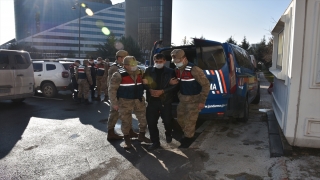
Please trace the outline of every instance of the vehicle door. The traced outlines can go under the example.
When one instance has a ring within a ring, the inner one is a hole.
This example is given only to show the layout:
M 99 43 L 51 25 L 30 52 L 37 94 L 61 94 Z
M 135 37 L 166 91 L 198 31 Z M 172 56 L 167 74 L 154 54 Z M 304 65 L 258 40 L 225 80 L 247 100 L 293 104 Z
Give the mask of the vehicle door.
M 6 96 L 10 96 L 14 95 L 14 70 L 11 69 L 10 59 L 9 57 L 9 53 L 0 52 L 0 98 Z
M 13 65 L 15 72 L 14 70 L 15 88 L 15 94 L 22 94 L 29 93 L 33 93 L 34 89 L 34 75 L 33 68 L 30 58 L 31 60 L 29 53 L 19 53 L 13 55 L 13 59 L 14 65 Z
M 237 94 L 244 97 L 245 97 L 247 94 L 249 103 L 254 99 L 257 94 L 258 86 L 258 82 L 255 70 L 253 64 L 251 63 L 251 59 L 248 53 L 243 49 L 239 47 L 235 46 L 232 45 L 233 52 L 236 59 L 235 63 L 236 67 L 236 72 L 238 85 Z
M 35 86 L 36 88 L 40 88 L 41 83 L 43 80 L 44 73 L 43 68 L 43 62 L 33 62 L 34 76 L 35 82 Z
M 229 67 L 227 61 L 226 53 L 223 44 L 219 42 L 205 40 L 199 39 L 194 39 L 195 44 L 197 53 L 197 59 L 195 63 L 198 66 L 203 70 L 210 83 L 210 90 L 206 102 L 205 107 L 200 113 L 219 113 L 223 114 L 227 111 L 228 100 L 230 96 L 230 88 L 229 71 Z

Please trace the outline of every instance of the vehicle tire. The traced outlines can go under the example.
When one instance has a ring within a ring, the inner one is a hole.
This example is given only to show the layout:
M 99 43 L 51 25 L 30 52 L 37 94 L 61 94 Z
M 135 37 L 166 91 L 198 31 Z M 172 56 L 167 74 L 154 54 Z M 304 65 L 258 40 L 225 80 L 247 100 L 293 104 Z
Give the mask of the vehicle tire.
M 237 118 L 238 121 L 243 122 L 247 122 L 249 118 L 249 107 L 248 98 L 246 98 L 246 99 L 243 111 L 244 115 L 242 118 Z
M 24 98 L 21 98 L 17 99 L 12 99 L 11 101 L 14 103 L 20 103 L 24 101 L 26 99 Z
M 251 103 L 252 104 L 259 104 L 260 100 L 260 84 L 259 82 L 257 94 L 255 98 Z
M 52 83 L 44 83 L 41 88 L 41 89 L 43 96 L 50 98 L 55 97 L 57 93 L 57 90 L 54 84 Z

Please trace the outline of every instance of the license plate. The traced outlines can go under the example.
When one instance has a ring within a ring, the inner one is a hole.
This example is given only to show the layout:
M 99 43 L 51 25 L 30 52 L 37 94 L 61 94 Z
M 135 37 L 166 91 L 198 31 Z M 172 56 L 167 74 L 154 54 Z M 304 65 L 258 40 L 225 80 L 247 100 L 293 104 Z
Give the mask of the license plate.
M 6 88 L 4 89 L 0 89 L 0 93 L 10 93 L 10 89 Z

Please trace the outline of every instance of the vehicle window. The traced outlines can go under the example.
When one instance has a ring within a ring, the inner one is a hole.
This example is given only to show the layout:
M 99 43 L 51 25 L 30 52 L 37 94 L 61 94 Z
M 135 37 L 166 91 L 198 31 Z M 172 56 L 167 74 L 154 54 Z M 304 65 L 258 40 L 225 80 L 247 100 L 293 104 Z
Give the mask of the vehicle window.
M 27 69 L 30 65 L 31 64 L 30 57 L 27 55 L 24 56 L 23 54 L 17 54 L 15 55 L 14 56 L 14 65 L 15 69 Z
M 43 70 L 43 65 L 40 63 L 33 63 L 33 66 L 34 72 L 42 72 Z
M 9 64 L 9 56 L 6 54 L 4 54 L 0 53 L 0 70 L 6 69 L 10 67 L 8 66 Z
M 28 63 L 24 57 L 20 55 L 15 55 L 15 62 L 18 64 L 27 64 Z
M 198 47 L 197 50 L 198 56 L 197 61 L 198 61 L 197 63 L 200 68 L 204 70 L 217 70 L 222 68 L 226 62 L 226 60 L 222 46 L 209 46 L 205 47 Z
M 189 62 L 194 63 L 196 65 L 198 65 L 197 58 L 196 50 L 194 46 L 190 46 L 188 47 L 182 48 L 184 51 L 187 58 Z M 160 52 L 163 54 L 164 54 L 167 62 L 170 62 L 169 65 L 170 63 L 169 67 L 173 69 L 177 67 L 173 64 L 175 63 L 171 63 L 172 58 L 171 57 L 171 53 L 173 49 L 168 49 Z
M 239 47 L 232 45 L 231 45 L 236 59 L 236 63 L 237 62 L 239 66 L 249 69 L 254 70 L 254 68 L 251 62 L 251 58 L 250 58 L 248 53 L 243 49 Z
M 69 70 L 69 65 L 70 67 L 71 63 L 70 64 L 64 63 L 65 64 L 61 64 L 64 66 L 65 70 Z
M 56 65 L 52 64 L 46 64 L 46 69 L 47 71 L 54 70 L 56 69 Z

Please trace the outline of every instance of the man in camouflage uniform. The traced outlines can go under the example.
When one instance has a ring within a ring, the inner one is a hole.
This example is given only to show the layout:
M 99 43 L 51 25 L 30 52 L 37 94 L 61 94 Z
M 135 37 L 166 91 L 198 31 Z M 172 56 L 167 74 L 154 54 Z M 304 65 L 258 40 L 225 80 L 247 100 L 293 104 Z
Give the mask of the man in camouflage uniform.
M 139 122 L 139 132 L 138 140 L 148 143 L 151 143 L 151 140 L 145 137 L 145 132 L 147 127 L 146 114 L 146 105 L 144 95 L 144 88 L 142 82 L 142 78 L 143 74 L 141 70 L 137 68 L 138 61 L 132 56 L 126 56 L 123 61 L 123 68 L 121 68 L 116 72 L 111 77 L 108 90 L 111 103 L 111 107 L 116 111 L 119 111 L 120 118 L 122 122 L 122 126 L 121 129 L 124 135 L 125 144 L 124 148 L 128 149 L 131 148 L 130 130 L 132 126 L 132 112 L 134 112 Z
M 105 63 L 103 62 L 101 57 L 99 57 L 97 58 L 96 71 L 96 75 L 97 93 L 98 95 L 96 99 L 97 101 L 101 101 L 101 92 L 102 90 L 105 94 L 105 99 L 102 101 L 106 101 L 108 98 L 107 80 L 108 76 L 109 63 Z
M 81 101 L 82 95 L 84 96 L 85 102 L 86 104 L 90 104 L 89 100 L 88 102 L 88 97 L 90 88 L 90 84 L 91 86 L 93 84 L 91 74 L 90 68 L 88 67 L 89 63 L 88 60 L 84 60 L 83 63 L 83 65 L 81 65 L 77 68 L 76 75 L 75 75 L 78 85 L 78 91 L 79 89 L 78 96 L 78 103 L 82 102 Z
M 176 66 L 175 73 L 176 71 L 176 76 L 179 82 L 180 90 L 178 94 L 179 100 L 180 101 L 177 108 L 177 120 L 182 129 L 184 133 L 184 136 L 181 140 L 180 148 L 187 148 L 190 144 L 194 135 L 195 131 L 196 121 L 197 121 L 199 112 L 204 108 L 205 104 L 210 88 L 210 84 L 203 71 L 203 70 L 188 61 L 185 55 L 185 52 L 181 49 L 174 49 L 171 53 L 172 61 Z
M 115 140 L 122 139 L 123 137 L 116 134 L 114 131 L 115 126 L 119 118 L 119 113 L 111 107 L 110 106 L 110 110 L 108 120 L 108 134 L 107 139 L 110 140 Z M 123 59 L 127 56 L 128 56 L 128 52 L 124 50 L 118 50 L 116 54 L 116 60 L 111 66 L 108 71 L 108 76 L 107 85 L 109 88 L 110 84 L 110 79 L 114 73 L 118 71 L 119 68 L 122 68 L 123 63 Z M 138 134 L 136 133 L 131 129 L 130 130 L 130 137 L 138 137 Z

